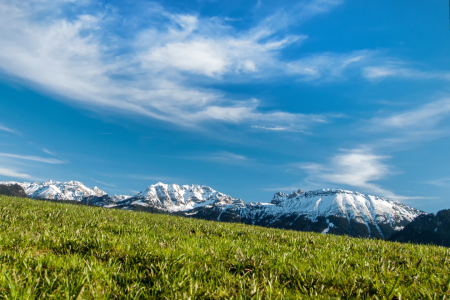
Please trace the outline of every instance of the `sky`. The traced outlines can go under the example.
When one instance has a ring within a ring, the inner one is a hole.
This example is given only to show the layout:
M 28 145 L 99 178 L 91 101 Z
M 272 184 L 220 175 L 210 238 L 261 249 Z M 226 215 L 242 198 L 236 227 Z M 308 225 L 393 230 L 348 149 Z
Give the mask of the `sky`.
M 201 184 L 245 201 L 269 202 L 275 192 L 329 188 L 340 188 L 396 200 L 428 212 L 450 208 L 450 52 L 449 5 L 447 1 L 391 0 L 364 1 L 354 0 L 241 1 L 197 0 L 190 1 L 0 0 L 0 180 L 29 181 L 80 181 L 90 188 L 97 186 L 110 194 L 133 194 L 157 182 L 184 184 Z

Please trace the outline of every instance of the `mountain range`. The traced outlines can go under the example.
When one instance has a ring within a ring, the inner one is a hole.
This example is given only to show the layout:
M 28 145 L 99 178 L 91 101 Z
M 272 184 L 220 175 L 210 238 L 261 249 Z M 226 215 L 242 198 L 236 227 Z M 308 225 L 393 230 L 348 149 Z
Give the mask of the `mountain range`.
M 174 214 L 187 217 L 228 222 L 237 222 L 261 226 L 344 235 L 359 237 L 380 238 L 386 239 L 401 230 L 417 217 L 426 213 L 398 202 L 378 197 L 340 189 L 325 189 L 305 192 L 301 190 L 288 194 L 281 192 L 275 194 L 271 201 L 246 203 L 240 199 L 234 198 L 203 185 L 185 185 L 157 183 L 134 195 L 110 195 L 96 187 L 92 189 L 77 181 L 59 182 L 50 180 L 42 183 L 16 182 L 8 181 L 0 182 L 0 186 L 16 190 L 20 186 L 28 197 L 35 199 L 62 200 L 72 201 L 109 208 Z

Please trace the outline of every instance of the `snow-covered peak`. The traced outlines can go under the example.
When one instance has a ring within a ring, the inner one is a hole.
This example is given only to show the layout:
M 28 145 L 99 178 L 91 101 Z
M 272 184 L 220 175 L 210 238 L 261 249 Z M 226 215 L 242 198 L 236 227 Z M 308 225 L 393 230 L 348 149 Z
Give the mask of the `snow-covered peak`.
M 285 193 L 276 193 L 271 203 L 276 207 L 293 212 L 304 212 L 313 217 L 330 215 L 360 217 L 367 221 L 372 221 L 376 218 L 395 218 L 400 215 L 404 218 L 410 221 L 423 212 L 398 202 L 375 196 L 360 194 L 362 193 L 338 189 L 323 189 L 321 190 L 315 190 L 302 193 L 293 193 L 289 195 Z
M 77 181 L 61 182 L 50 180 L 41 183 L 33 182 L 35 183 L 24 182 L 20 183 L 16 182 L 0 182 L 0 184 L 10 185 L 15 184 L 19 184 L 25 191 L 25 192 L 29 197 L 39 199 L 64 200 L 74 200 L 79 201 L 85 197 L 94 196 L 102 196 L 107 194 L 103 191 L 96 187 L 93 189 L 88 188 L 82 183 Z
M 275 193 L 275 194 L 271 202 L 273 204 L 275 204 L 283 201 L 287 199 L 295 198 L 304 193 L 304 191 L 300 189 L 296 191 L 295 191 L 290 194 L 289 194 L 282 192 Z
M 392 233 L 401 229 L 415 218 L 424 212 L 395 201 L 389 200 L 383 198 L 340 189 L 324 189 L 305 192 L 299 191 L 289 194 L 282 192 L 276 193 L 270 203 L 247 203 L 243 205 L 228 205 L 221 207 L 210 207 L 218 215 L 217 220 L 231 220 L 256 225 L 310 231 L 317 231 L 325 233 L 348 234 L 355 236 L 378 237 L 388 238 Z M 199 215 L 205 215 L 205 213 L 195 213 Z
M 123 201 L 127 199 L 133 197 L 130 195 L 117 195 L 115 194 L 111 197 L 112 201 L 117 202 Z
M 233 204 L 236 199 L 215 190 L 207 186 L 199 185 L 188 185 L 166 184 L 159 182 L 132 196 L 132 204 L 156 207 L 156 208 L 168 211 L 186 211 L 204 205 L 224 205 Z
M 354 222 L 366 225 L 370 235 L 370 230 L 379 232 L 383 235 L 391 234 L 385 229 L 388 227 L 395 231 L 400 229 L 419 215 L 423 214 L 424 212 L 408 206 L 399 202 L 351 191 L 339 189 L 323 189 L 321 190 L 315 190 L 302 193 L 297 192 L 289 194 L 281 192 L 275 194 L 270 204 L 268 203 L 255 203 L 247 204 L 245 209 L 240 211 L 241 216 L 245 218 L 260 218 L 267 217 L 275 221 L 288 216 L 297 216 L 295 220 L 300 216 L 315 222 L 322 217 L 328 219 L 331 217 L 337 217 L 348 220 L 348 223 Z

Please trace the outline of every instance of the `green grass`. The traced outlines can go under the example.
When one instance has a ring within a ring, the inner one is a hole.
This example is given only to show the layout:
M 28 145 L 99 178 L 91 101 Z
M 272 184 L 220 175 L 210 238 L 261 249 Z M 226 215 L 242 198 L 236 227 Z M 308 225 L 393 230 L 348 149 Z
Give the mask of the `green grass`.
M 264 228 L 246 225 L 214 222 L 163 215 L 124 211 L 0 196 L 0 297 L 10 299 L 54 298 L 59 299 L 150 299 L 327 299 L 331 298 L 396 299 L 444 299 L 450 297 L 450 253 L 448 248 L 406 244 Z

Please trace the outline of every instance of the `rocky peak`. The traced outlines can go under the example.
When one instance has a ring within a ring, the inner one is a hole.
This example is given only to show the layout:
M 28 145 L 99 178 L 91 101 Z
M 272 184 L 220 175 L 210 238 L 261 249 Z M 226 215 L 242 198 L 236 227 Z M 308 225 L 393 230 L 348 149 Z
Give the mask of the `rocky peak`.
M 304 191 L 300 189 L 296 191 L 295 191 L 290 194 L 289 195 L 288 197 L 289 199 L 294 198 L 304 193 Z
M 289 195 L 287 193 L 281 192 L 277 192 L 276 194 L 275 192 L 273 199 L 271 201 L 272 204 L 276 204 L 280 203 L 280 202 L 285 200 Z
M 275 193 L 273 198 L 271 201 L 272 204 L 280 204 L 281 202 L 286 200 L 289 199 L 295 198 L 305 193 L 303 190 L 299 189 L 289 194 L 288 194 L 284 192 L 279 192 Z

